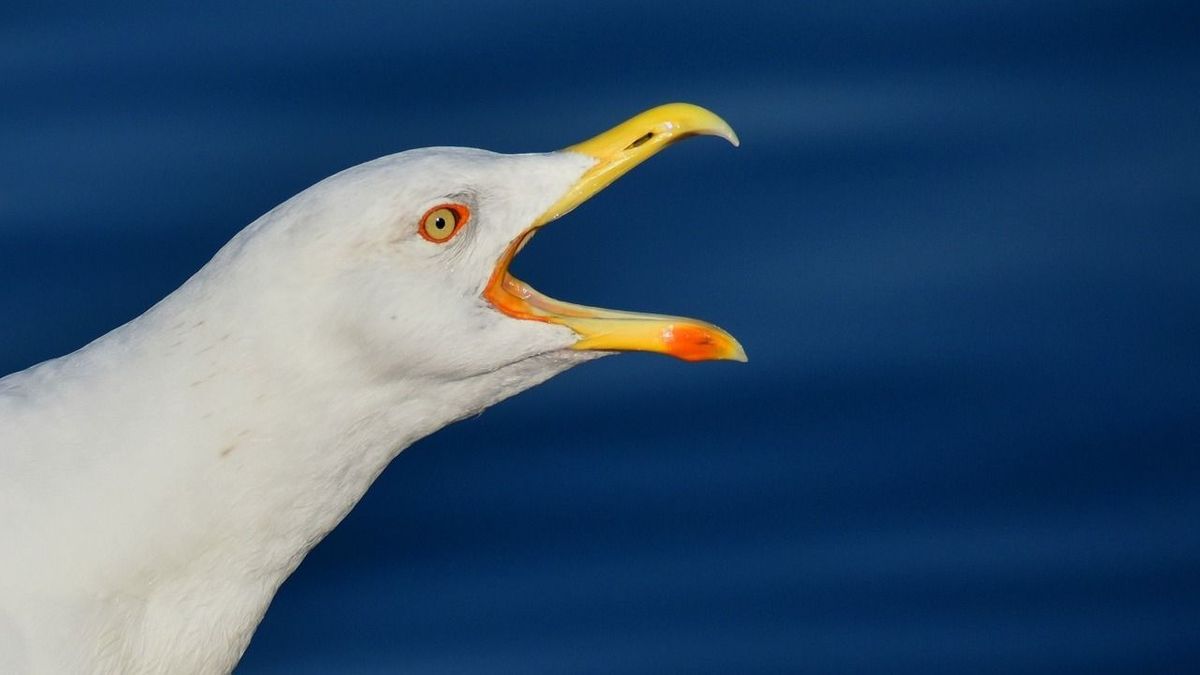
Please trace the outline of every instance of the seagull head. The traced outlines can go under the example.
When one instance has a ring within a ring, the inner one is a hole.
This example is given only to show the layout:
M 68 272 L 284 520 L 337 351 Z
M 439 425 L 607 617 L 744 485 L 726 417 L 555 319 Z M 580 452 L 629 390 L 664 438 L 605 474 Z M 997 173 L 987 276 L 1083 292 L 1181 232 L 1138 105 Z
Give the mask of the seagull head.
M 687 360 L 746 360 L 742 348 L 730 334 L 712 324 L 680 317 L 608 310 L 557 301 L 510 274 L 509 265 L 525 244 L 538 232 L 674 141 L 694 135 L 715 135 L 737 144 L 735 133 L 719 116 L 690 104 L 670 104 L 651 109 L 591 139 L 559 151 L 533 154 L 500 154 L 469 148 L 422 148 L 379 158 L 336 174 L 292 198 L 246 230 L 250 241 L 269 243 L 275 263 L 269 287 L 286 288 L 295 314 L 308 318 L 303 323 L 282 321 L 277 329 L 289 331 L 294 345 L 297 331 L 314 333 L 318 341 L 337 340 L 373 372 L 462 379 L 532 360 L 569 365 L 599 355 L 624 351 L 658 352 Z M 280 270 L 279 243 L 286 242 L 291 252 Z M 256 248 L 234 240 L 234 248 Z

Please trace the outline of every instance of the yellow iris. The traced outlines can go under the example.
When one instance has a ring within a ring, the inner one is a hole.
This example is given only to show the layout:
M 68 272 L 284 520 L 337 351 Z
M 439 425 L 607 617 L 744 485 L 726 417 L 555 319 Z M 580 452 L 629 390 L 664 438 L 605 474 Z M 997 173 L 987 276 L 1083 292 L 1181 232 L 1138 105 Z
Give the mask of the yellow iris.
M 440 207 L 431 211 L 426 215 L 421 224 L 421 231 L 425 238 L 435 242 L 443 242 L 449 239 L 456 231 L 459 221 L 459 217 L 455 210 L 448 207 Z

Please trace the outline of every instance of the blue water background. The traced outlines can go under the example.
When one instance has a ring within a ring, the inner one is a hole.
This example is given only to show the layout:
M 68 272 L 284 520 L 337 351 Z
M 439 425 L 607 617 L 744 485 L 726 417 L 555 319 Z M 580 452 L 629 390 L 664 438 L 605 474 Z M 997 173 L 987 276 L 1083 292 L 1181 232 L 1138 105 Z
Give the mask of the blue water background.
M 464 2 L 231 3 L 190 10 L 172 3 L 5 3 L 0 9 L 0 372 L 63 354 L 133 317 L 182 282 L 244 224 L 306 186 L 346 166 L 409 147 L 457 144 L 513 152 L 562 148 L 661 101 L 692 100 L 725 115 L 744 140 L 738 151 L 709 138 L 673 147 L 540 236 L 516 263 L 517 274 L 557 297 L 599 305 L 707 317 L 742 338 L 751 362 L 690 365 L 642 354 L 591 363 L 420 442 L 398 458 L 342 526 L 311 554 L 273 603 L 238 673 L 745 672 L 1200 672 L 1200 6 L 1193 2 L 716 2 Z

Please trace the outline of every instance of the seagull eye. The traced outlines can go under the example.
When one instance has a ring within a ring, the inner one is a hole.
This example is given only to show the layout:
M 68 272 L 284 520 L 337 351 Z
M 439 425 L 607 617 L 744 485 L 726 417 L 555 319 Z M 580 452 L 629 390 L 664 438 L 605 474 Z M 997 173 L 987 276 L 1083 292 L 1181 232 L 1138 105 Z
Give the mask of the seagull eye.
M 444 243 L 454 236 L 466 222 L 469 216 L 469 212 L 466 207 L 458 204 L 444 204 L 430 209 L 423 217 L 420 223 L 419 232 L 424 239 L 436 243 Z

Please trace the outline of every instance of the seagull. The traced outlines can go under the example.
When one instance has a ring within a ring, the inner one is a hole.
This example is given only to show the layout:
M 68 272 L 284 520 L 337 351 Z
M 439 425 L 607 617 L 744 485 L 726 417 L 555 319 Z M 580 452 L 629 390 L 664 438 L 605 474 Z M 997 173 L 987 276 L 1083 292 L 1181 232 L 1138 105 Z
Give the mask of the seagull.
M 716 135 L 738 145 L 727 122 L 702 107 L 677 103 L 652 108 L 585 142 L 555 152 L 511 155 L 466 148 L 423 148 L 386 156 L 342 171 L 297 194 L 245 227 L 190 279 L 143 314 L 76 351 L 0 379 L 0 673 L 228 673 L 235 667 L 277 590 L 310 550 L 344 518 L 390 461 L 411 443 L 592 358 L 623 351 L 661 352 L 687 361 L 746 360 L 742 346 L 726 331 L 699 320 L 592 308 L 549 298 L 508 273 L 510 262 L 532 236 L 674 141 L 694 135 Z

